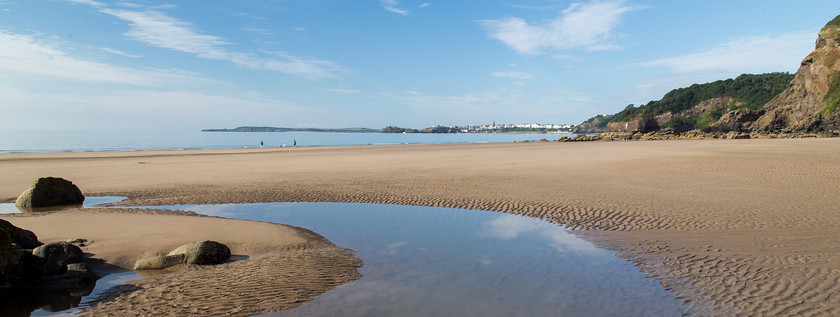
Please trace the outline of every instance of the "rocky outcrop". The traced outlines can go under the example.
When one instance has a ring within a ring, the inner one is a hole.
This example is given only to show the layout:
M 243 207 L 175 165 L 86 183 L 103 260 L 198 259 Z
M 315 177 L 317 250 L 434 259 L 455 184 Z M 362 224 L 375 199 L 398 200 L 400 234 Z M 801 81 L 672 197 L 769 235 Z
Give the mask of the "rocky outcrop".
M 613 117 L 613 115 L 597 115 L 578 125 L 574 129 L 574 133 L 599 133 L 606 132 L 607 130 L 606 126 Z
M 0 230 L 8 234 L 11 242 L 16 245 L 22 249 L 33 249 L 43 244 L 37 239 L 37 237 L 32 231 L 16 227 L 6 220 L 0 219 Z
M 762 115 L 751 124 L 750 129 L 755 131 L 780 132 L 816 132 L 840 130 L 840 113 L 836 109 L 840 100 L 833 95 L 840 94 L 840 25 L 834 22 L 839 20 L 836 18 L 819 32 L 814 51 L 803 60 L 789 88 L 784 91 L 762 109 Z
M 83 251 L 78 246 L 65 242 L 56 242 L 40 246 L 32 250 L 32 255 L 35 260 L 32 267 L 36 272 L 37 275 L 48 276 L 62 274 L 68 271 L 68 265 L 77 263 L 82 259 Z
M 225 245 L 215 241 L 205 240 L 191 243 L 181 246 L 166 255 L 160 255 L 146 258 L 136 261 L 134 270 L 155 269 L 162 269 L 176 265 L 183 264 L 189 264 L 210 265 L 223 263 L 229 259 L 231 254 L 229 248 Z
M 18 228 L 4 220 L 0 220 L 0 315 L 15 315 L 28 316 L 30 312 L 38 308 L 49 311 L 64 309 L 77 306 L 83 296 L 89 294 L 95 284 L 95 276 L 84 263 L 79 263 L 83 253 L 80 247 L 68 242 L 61 242 L 42 245 L 31 231 Z M 34 246 L 34 250 L 29 248 Z
M 10 235 L 4 226 L 0 226 L 0 297 L 2 297 L 10 290 L 20 285 L 24 274 L 24 266 L 23 262 L 24 252 L 18 245 L 14 243 Z M 6 222 L 0 219 L 0 223 Z
M 661 126 L 672 119 L 674 115 L 670 113 L 648 118 L 637 119 L 624 122 L 609 122 L 606 127 L 606 132 L 636 133 L 644 133 L 659 130 Z
M 48 177 L 42 177 L 33 182 L 29 189 L 23 192 L 16 200 L 15 205 L 25 210 L 33 208 L 37 208 L 68 205 L 78 205 L 83 203 L 85 198 L 79 188 L 71 182 L 62 178 Z

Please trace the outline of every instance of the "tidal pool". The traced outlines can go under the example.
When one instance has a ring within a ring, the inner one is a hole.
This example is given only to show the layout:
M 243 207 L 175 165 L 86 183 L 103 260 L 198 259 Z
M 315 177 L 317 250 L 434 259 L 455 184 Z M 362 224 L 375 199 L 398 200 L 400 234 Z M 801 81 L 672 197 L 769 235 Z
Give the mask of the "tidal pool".
M 82 207 L 96 207 L 96 205 L 110 203 L 115 203 L 126 199 L 126 197 L 112 196 L 101 196 L 99 197 L 85 197 L 84 203 L 81 205 L 73 205 L 44 208 L 52 211 Z M 13 203 L 0 203 L 0 214 L 5 214 L 20 213 L 23 211 Z
M 259 316 L 559 316 L 679 316 L 686 308 L 671 294 L 636 270 L 630 263 L 571 234 L 558 225 L 527 217 L 492 212 L 431 207 L 336 203 L 259 203 L 250 204 L 166 206 L 161 208 L 188 210 L 208 215 L 282 223 L 311 229 L 339 246 L 355 250 L 364 263 L 361 280 L 339 286 L 294 309 Z

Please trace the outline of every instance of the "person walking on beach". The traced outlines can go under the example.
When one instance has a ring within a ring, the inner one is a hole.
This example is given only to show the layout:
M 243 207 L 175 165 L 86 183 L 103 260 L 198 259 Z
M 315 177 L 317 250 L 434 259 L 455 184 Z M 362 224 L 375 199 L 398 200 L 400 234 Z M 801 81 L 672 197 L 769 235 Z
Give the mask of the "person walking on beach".
M 260 144 L 260 148 L 263 148 L 264 144 L 264 143 L 261 139 Z
M 294 139 L 293 142 L 293 147 L 296 147 L 296 139 Z

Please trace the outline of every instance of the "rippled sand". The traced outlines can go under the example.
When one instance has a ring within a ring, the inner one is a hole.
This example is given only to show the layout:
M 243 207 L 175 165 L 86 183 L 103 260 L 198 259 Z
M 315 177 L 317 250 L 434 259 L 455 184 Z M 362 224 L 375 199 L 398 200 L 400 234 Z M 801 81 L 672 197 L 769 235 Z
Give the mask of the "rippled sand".
M 840 287 L 840 212 L 840 198 L 835 194 L 840 182 L 840 139 L 781 139 L 777 140 L 703 140 L 630 142 L 464 144 L 211 150 L 22 154 L 0 154 L 0 169 L 9 173 L 0 182 L 0 197 L 14 198 L 36 177 L 49 175 L 70 178 L 87 194 L 125 195 L 132 198 L 123 205 L 297 201 L 361 202 L 482 209 L 535 216 L 580 230 L 587 238 L 640 264 L 640 268 L 693 306 L 691 311 L 706 315 L 791 315 L 840 315 Z

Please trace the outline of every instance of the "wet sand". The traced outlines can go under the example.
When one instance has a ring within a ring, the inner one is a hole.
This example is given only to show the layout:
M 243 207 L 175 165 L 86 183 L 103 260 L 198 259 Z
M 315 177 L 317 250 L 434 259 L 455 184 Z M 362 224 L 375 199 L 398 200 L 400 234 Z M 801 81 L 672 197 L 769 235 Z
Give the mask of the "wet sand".
M 776 139 L 772 140 L 701 140 L 626 142 L 463 144 L 117 152 L 79 153 L 0 154 L 0 169 L 6 174 L 0 182 L 0 197 L 12 199 L 38 176 L 51 176 L 70 178 L 88 195 L 123 195 L 132 198 L 121 205 L 298 201 L 361 202 L 481 209 L 527 215 L 566 225 L 597 244 L 617 251 L 692 306 L 690 311 L 703 315 L 840 315 L 840 269 L 840 216 L 837 189 L 840 184 L 840 139 Z
M 217 266 L 181 265 L 162 270 L 138 271 L 146 278 L 128 283 L 100 296 L 101 302 L 83 310 L 82 315 L 124 315 L 128 312 L 140 316 L 175 315 L 226 315 L 243 316 L 295 307 L 334 287 L 361 277 L 357 270 L 362 264 L 353 251 L 335 246 L 318 234 L 302 228 L 270 223 L 200 216 L 187 212 L 134 209 L 72 209 L 58 212 L 17 215 L 4 215 L 0 217 L 19 227 L 34 231 L 42 242 L 64 241 L 73 238 L 85 238 L 88 244 L 82 248 L 86 254 L 84 262 L 99 276 L 133 269 L 135 261 L 141 258 L 168 253 L 181 245 L 195 241 L 212 240 L 223 243 L 231 249 L 232 261 Z

